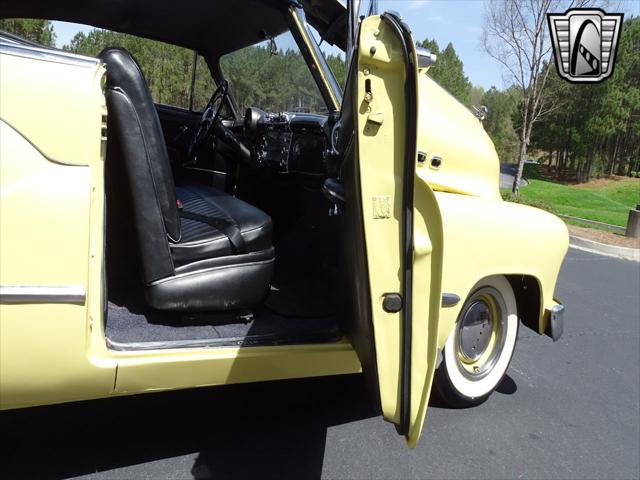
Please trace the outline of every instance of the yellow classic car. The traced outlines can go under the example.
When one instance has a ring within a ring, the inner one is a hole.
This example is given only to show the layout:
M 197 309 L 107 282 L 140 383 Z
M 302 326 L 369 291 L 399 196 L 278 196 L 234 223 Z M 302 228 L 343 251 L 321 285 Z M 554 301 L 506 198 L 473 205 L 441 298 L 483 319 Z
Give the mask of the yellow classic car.
M 205 108 L 175 108 L 155 102 L 140 65 L 122 45 L 109 45 L 94 57 L 39 46 L 9 33 L 0 35 L 0 408 L 5 409 L 184 388 L 363 372 L 380 413 L 413 445 L 418 441 L 431 393 L 457 408 L 485 401 L 506 373 L 515 347 L 519 324 L 557 340 L 563 330 L 563 306 L 553 297 L 556 280 L 569 242 L 564 222 L 543 211 L 502 201 L 499 191 L 499 159 L 480 119 L 429 77 L 428 70 L 438 58 L 416 46 L 408 26 L 395 13 L 360 15 L 357 1 L 285 0 L 182 1 L 179 6 L 166 0 L 4 0 L 0 9 L 1 18 L 47 19 L 79 23 L 190 49 L 204 59 L 211 89 Z M 324 104 L 324 113 L 263 111 L 260 104 L 240 110 L 242 85 L 227 78 L 220 58 L 266 40 L 271 46 L 282 33 L 289 33 Z M 336 81 L 318 41 L 345 51 L 346 85 Z

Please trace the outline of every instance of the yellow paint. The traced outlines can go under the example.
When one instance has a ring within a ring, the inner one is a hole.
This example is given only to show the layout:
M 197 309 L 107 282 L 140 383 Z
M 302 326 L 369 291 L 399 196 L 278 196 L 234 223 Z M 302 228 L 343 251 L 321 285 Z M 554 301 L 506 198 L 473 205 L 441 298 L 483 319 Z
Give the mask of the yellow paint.
M 472 288 L 480 279 L 497 274 L 509 274 L 530 275 L 537 279 L 541 287 L 541 313 L 538 333 L 543 333 L 546 326 L 544 312 L 555 304 L 553 296 L 559 270 L 568 248 L 568 233 L 564 222 L 549 213 L 527 206 L 497 200 L 440 192 L 435 193 L 442 215 L 444 229 L 444 261 L 442 291 L 456 293 L 463 300 L 470 294 Z M 456 307 L 441 309 L 438 346 L 442 348 L 463 306 L 462 300 Z
M 72 64 L 56 60 L 55 58 L 28 59 L 4 52 L 1 57 L 0 78 L 0 117 L 21 132 L 49 158 L 56 161 L 76 165 L 89 165 L 95 155 L 96 141 L 100 134 L 100 129 L 96 130 L 96 119 L 100 119 L 101 105 L 95 100 L 96 89 L 100 87 L 101 70 L 96 67 L 97 61 Z
M 420 127 L 418 133 L 418 150 L 426 155 L 426 160 L 419 170 L 419 175 L 427 181 L 434 190 L 473 195 L 496 200 L 500 200 L 499 185 L 499 160 L 493 144 L 477 118 L 462 104 L 439 85 L 425 73 L 421 72 L 419 78 L 420 98 L 419 102 L 420 116 Z M 431 167 L 431 160 L 434 155 L 442 159 L 440 168 Z
M 127 353 L 112 352 L 111 356 L 118 359 L 118 375 L 115 393 L 120 394 L 194 387 L 320 376 L 361 372 L 361 366 L 350 343 L 343 341 L 331 344 L 269 347 L 201 349 Z
M 93 61 L 92 67 L 0 54 L 1 65 L 0 142 L 0 285 L 77 285 L 85 287 L 87 294 L 85 304 L 0 304 L 0 409 L 13 408 L 167 389 L 360 372 L 361 367 L 351 345 L 344 341 L 335 344 L 280 347 L 195 349 L 125 353 L 108 350 L 104 334 L 102 269 L 104 241 L 104 152 L 102 139 L 103 115 L 106 111 L 102 90 L 104 67 Z M 28 109 L 35 108 L 32 104 L 3 100 L 21 96 L 42 99 L 32 116 L 42 116 L 35 122 L 26 122 Z M 30 77 L 37 69 L 39 81 L 20 82 L 20 78 Z M 68 110 L 60 110 L 62 99 L 70 105 Z M 66 123 L 62 131 L 57 123 Z
M 53 286 L 81 286 L 88 292 L 84 305 L 62 304 L 0 304 L 0 409 L 109 395 L 113 388 L 116 362 L 96 362 L 90 355 L 91 320 L 95 318 L 93 332 L 99 331 L 101 319 L 101 273 L 103 242 L 103 204 L 101 131 L 104 102 L 101 85 L 104 70 L 97 61 L 66 62 L 57 57 L 34 59 L 2 52 L 0 61 L 0 285 Z
M 49 58 L 38 60 L 2 53 L 0 57 L 0 285 L 82 285 L 88 294 L 84 305 L 58 304 L 0 305 L 0 409 L 170 389 L 359 372 L 361 367 L 350 343 L 249 348 L 224 348 L 129 352 L 115 352 L 106 347 L 103 312 L 104 153 L 101 132 L 105 107 L 102 91 L 104 68 L 96 61 L 78 65 Z M 440 309 L 440 292 L 452 292 L 464 299 L 479 279 L 496 274 L 533 275 L 541 285 L 539 332 L 543 332 L 548 320 L 544 312 L 556 304 L 553 295 L 559 269 L 569 244 L 565 225 L 554 216 L 529 207 L 501 202 L 498 191 L 499 167 L 494 148 L 477 120 L 423 73 L 415 72 L 419 79 L 418 150 L 426 154 L 426 162 L 417 165 L 415 178 L 414 273 L 410 446 L 418 441 L 430 392 L 436 349 L 443 347 L 464 302 L 453 308 Z M 401 291 L 400 205 L 404 157 L 404 67 L 398 41 L 377 16 L 362 22 L 362 40 L 359 47 L 357 125 L 362 184 L 362 197 L 381 398 L 384 415 L 389 421 L 399 421 L 400 314 L 385 313 L 381 307 L 383 293 Z M 364 77 L 371 80 L 372 96 L 365 98 Z M 429 162 L 435 154 L 444 160 L 436 170 Z M 370 46 L 376 46 L 376 56 L 370 57 Z
M 396 424 L 400 422 L 401 389 L 402 313 L 388 313 L 381 307 L 384 293 L 402 291 L 403 264 L 402 245 L 402 189 L 406 148 L 405 141 L 407 128 L 418 128 L 406 124 L 405 79 L 406 69 L 400 40 L 386 22 L 375 16 L 364 20 L 361 25 L 358 59 L 357 120 L 358 148 L 364 228 L 367 241 L 367 259 L 372 302 L 372 322 L 374 334 L 381 407 L 385 419 Z M 414 233 L 416 238 L 414 261 L 414 274 L 410 393 L 410 426 L 407 438 L 410 446 L 414 446 L 420 435 L 428 401 L 437 349 L 438 315 L 440 310 L 442 259 L 442 227 L 436 199 L 428 184 L 416 174 L 415 183 Z M 381 215 L 381 198 L 389 198 L 391 215 Z M 376 117 L 385 121 L 372 122 L 369 110 L 376 112 Z M 415 150 L 411 156 L 418 158 Z

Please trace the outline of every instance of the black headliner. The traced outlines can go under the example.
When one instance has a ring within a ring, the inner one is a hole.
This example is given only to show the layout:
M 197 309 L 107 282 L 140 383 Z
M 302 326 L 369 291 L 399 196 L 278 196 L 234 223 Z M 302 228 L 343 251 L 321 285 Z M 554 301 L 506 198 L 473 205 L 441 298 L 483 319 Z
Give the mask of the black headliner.
M 288 0 L 3 0 L 0 9 L 0 18 L 38 18 L 79 23 L 158 40 L 196 50 L 215 57 L 264 40 L 264 33 L 274 36 L 288 29 L 282 13 L 290 3 Z M 340 33 L 346 10 L 337 0 L 303 0 L 308 21 L 322 34 L 327 33 L 325 40 L 344 49 L 344 32 Z

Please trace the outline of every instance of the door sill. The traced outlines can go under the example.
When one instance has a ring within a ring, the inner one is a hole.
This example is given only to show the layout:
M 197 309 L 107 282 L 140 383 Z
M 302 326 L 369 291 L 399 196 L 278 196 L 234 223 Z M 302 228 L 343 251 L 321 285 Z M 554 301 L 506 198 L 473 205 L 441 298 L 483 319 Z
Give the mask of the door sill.
M 221 348 L 228 347 L 255 347 L 312 344 L 327 343 L 337 343 L 344 338 L 342 332 L 337 328 L 320 332 L 298 335 L 263 335 L 246 337 L 186 340 L 174 340 L 139 342 L 118 342 L 106 337 L 106 342 L 108 349 L 116 351 L 139 351 L 183 349 Z

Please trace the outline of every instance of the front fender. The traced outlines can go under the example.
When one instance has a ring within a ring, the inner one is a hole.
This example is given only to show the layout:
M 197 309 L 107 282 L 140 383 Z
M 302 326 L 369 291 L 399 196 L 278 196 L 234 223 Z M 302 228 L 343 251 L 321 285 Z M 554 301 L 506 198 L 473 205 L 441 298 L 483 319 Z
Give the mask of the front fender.
M 538 333 L 545 333 L 549 316 L 544 314 L 557 304 L 554 300 L 554 290 L 561 265 L 568 248 L 569 240 L 567 228 L 559 218 L 547 212 L 523 205 L 492 199 L 448 193 L 438 192 L 436 196 L 441 210 L 444 234 L 444 248 L 442 292 L 457 294 L 461 299 L 466 299 L 475 284 L 480 280 L 491 275 L 528 276 L 535 278 L 539 284 L 540 292 L 537 326 Z M 443 347 L 462 307 L 462 300 L 457 306 L 441 309 L 438 345 Z

